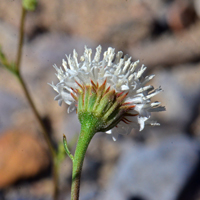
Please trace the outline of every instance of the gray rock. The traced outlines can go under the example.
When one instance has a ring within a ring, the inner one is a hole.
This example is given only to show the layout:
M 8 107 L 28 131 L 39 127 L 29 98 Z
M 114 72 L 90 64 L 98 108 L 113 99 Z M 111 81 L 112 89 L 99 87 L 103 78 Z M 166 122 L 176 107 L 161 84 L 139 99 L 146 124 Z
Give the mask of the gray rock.
M 11 117 L 14 112 L 20 111 L 20 110 L 23 106 L 24 101 L 18 96 L 13 95 L 10 93 L 5 92 L 1 90 L 0 91 L 0 132 L 12 126 L 13 125 L 13 121 L 12 117 Z
M 196 111 L 196 107 L 199 103 L 200 93 L 200 81 L 199 77 L 200 71 L 200 64 L 194 65 L 184 65 L 176 66 L 172 71 L 162 70 L 154 72 L 156 75 L 153 85 L 157 86 L 161 85 L 161 86 L 164 91 L 160 94 L 156 96 L 156 100 L 162 101 L 162 104 L 166 106 L 166 112 L 158 113 L 154 114 L 160 118 L 160 117 L 167 122 L 172 124 L 179 128 L 179 129 L 184 131 L 184 128 L 190 123 L 195 111 Z
M 96 45 L 90 40 L 78 37 L 70 36 L 68 36 L 64 34 L 58 33 L 48 33 L 37 37 L 36 39 L 25 45 L 23 58 L 22 63 L 24 67 L 24 73 L 30 74 L 30 72 L 31 72 L 35 73 L 38 77 L 38 74 L 42 72 L 40 71 L 46 72 L 46 70 L 52 69 L 52 71 L 56 71 L 52 68 L 55 63 L 58 67 L 62 65 L 62 59 L 66 60 L 66 56 L 65 55 L 73 54 L 73 52 L 75 48 L 78 53 L 80 57 L 84 51 L 84 47 L 85 45 L 91 48 L 92 47 L 96 47 Z
M 136 197 L 146 200 L 175 200 L 178 194 L 197 163 L 198 159 L 197 152 L 200 146 L 192 140 L 183 135 L 177 135 L 175 136 L 171 136 L 156 144 L 142 145 L 144 144 L 135 144 L 129 143 L 125 146 L 118 164 L 114 170 L 112 179 L 107 186 L 102 192 L 103 192 L 99 199 L 109 200 L 113 199 L 118 200 L 125 200 Z

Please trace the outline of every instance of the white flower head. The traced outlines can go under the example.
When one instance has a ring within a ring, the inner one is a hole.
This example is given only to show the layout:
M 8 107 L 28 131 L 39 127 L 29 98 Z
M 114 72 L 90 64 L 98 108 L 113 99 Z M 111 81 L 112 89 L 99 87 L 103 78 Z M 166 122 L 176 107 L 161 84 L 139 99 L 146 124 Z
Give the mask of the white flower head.
M 95 56 L 92 58 L 92 50 L 86 47 L 83 56 L 81 56 L 79 62 L 77 52 L 74 50 L 72 55 L 67 56 L 67 63 L 63 58 L 62 67 L 58 68 L 55 64 L 54 67 L 58 73 L 56 75 L 60 82 L 54 85 L 54 83 L 50 84 L 58 94 L 55 98 L 61 106 L 63 101 L 69 105 L 68 112 L 70 112 L 76 109 L 81 112 L 83 109 L 82 104 L 88 101 L 90 106 L 89 111 L 94 112 L 101 110 L 97 106 L 102 103 L 103 114 L 100 115 L 106 120 L 113 119 L 102 128 L 100 130 L 112 135 L 113 139 L 117 139 L 118 134 L 127 134 L 134 128 L 138 128 L 140 131 L 144 129 L 145 125 L 159 125 L 159 123 L 151 120 L 151 112 L 164 111 L 165 107 L 160 106 L 160 102 L 151 102 L 151 98 L 162 91 L 160 87 L 156 89 L 150 85 L 145 85 L 155 76 L 153 75 L 143 77 L 143 74 L 146 69 L 144 65 L 138 68 L 139 61 L 132 62 L 130 57 L 124 55 L 120 50 L 115 56 L 115 49 L 110 47 L 104 52 L 102 61 L 101 58 L 101 46 L 97 46 Z M 113 110 L 116 100 L 118 103 L 116 107 L 119 110 L 114 114 Z M 95 99 L 96 103 L 91 100 L 86 99 L 86 97 Z M 104 104 L 105 98 L 108 102 Z M 101 94 L 101 98 L 97 97 Z

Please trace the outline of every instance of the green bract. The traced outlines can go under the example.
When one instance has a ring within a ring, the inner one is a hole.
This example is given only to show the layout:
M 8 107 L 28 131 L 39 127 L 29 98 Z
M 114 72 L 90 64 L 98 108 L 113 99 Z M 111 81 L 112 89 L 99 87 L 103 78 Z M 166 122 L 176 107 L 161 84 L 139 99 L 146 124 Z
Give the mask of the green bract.
M 124 105 L 124 100 L 128 93 L 116 93 L 115 90 L 110 90 L 110 87 L 106 88 L 106 81 L 100 86 L 91 81 L 91 85 L 86 85 L 86 86 L 78 84 L 80 88 L 76 90 L 72 94 L 73 98 L 78 100 L 78 104 L 77 108 L 78 116 L 79 120 L 82 126 L 94 126 L 90 128 L 92 128 L 94 132 L 107 131 L 111 129 L 119 123 L 119 121 L 124 120 L 126 115 L 132 115 L 128 111 L 135 107 L 126 103 Z

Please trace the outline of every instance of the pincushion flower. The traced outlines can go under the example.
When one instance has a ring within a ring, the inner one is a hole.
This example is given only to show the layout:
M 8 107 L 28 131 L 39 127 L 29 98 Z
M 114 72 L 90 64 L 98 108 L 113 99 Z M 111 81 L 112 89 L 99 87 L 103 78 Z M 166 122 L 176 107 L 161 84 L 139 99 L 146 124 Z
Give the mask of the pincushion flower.
M 71 200 L 78 200 L 79 198 L 80 179 L 83 162 L 86 151 L 91 140 L 95 133 L 102 131 L 112 135 L 113 139 L 116 140 L 119 133 L 123 134 L 127 134 L 134 128 L 138 128 L 140 131 L 144 129 L 145 125 L 160 125 L 151 119 L 151 112 L 162 111 L 166 109 L 160 105 L 160 102 L 151 102 L 151 98 L 162 91 L 162 88 L 154 89 L 152 85 L 145 86 L 154 76 L 154 75 L 143 77 L 143 74 L 146 69 L 144 65 L 138 67 L 139 61 L 131 62 L 131 58 L 126 55 L 124 57 L 121 51 L 115 55 L 115 49 L 109 47 L 107 51 L 104 52 L 102 60 L 101 57 L 101 46 L 97 46 L 95 56 L 92 59 L 92 50 L 85 47 L 85 51 L 78 62 L 78 53 L 74 50 L 72 55 L 67 56 L 67 62 L 63 59 L 62 67 L 58 68 L 55 64 L 54 67 L 58 73 L 56 75 L 60 82 L 54 85 L 54 83 L 50 84 L 58 94 L 55 98 L 61 106 L 64 101 L 68 106 L 68 112 L 71 112 L 76 109 L 81 126 L 81 129 L 74 156 L 70 152 L 67 146 L 66 136 L 64 134 L 63 139 L 64 147 L 66 152 L 73 162 L 71 196 Z
M 151 119 L 151 112 L 162 111 L 166 109 L 160 105 L 160 102 L 151 102 L 151 98 L 162 91 L 160 87 L 156 90 L 152 85 L 145 86 L 154 76 L 154 75 L 143 77 L 143 74 L 146 69 L 144 65 L 138 67 L 140 61 L 131 62 L 131 58 L 119 51 L 115 56 L 115 49 L 110 47 L 104 52 L 102 61 L 101 58 L 101 46 L 97 46 L 94 58 L 92 58 L 92 50 L 86 47 L 83 56 L 82 55 L 79 62 L 78 59 L 78 53 L 74 50 L 72 55 L 67 56 L 67 62 L 63 59 L 62 64 L 63 68 L 58 68 L 55 64 L 54 67 L 58 73 L 56 75 L 60 82 L 54 86 L 54 83 L 50 84 L 58 94 L 55 98 L 61 106 L 63 100 L 68 106 L 68 113 L 76 109 L 79 115 L 84 112 L 90 112 L 94 115 L 98 116 L 98 119 L 102 118 L 102 123 L 105 125 L 100 125 L 97 131 L 103 131 L 109 134 L 112 134 L 113 140 L 117 139 L 118 134 L 127 134 L 134 128 L 138 128 L 140 131 L 144 129 L 145 125 L 160 125 Z

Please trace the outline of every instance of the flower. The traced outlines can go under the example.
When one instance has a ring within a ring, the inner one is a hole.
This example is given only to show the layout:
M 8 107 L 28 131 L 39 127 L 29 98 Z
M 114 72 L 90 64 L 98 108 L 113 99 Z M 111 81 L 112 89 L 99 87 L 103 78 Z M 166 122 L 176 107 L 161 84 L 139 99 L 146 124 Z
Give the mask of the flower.
M 68 106 L 68 112 L 71 112 L 76 109 L 81 113 L 84 109 L 80 110 L 76 107 L 79 106 L 81 101 L 83 101 L 87 93 L 91 93 L 88 98 L 91 98 L 92 92 L 98 95 L 94 97 L 97 102 L 97 97 L 101 92 L 101 98 L 106 96 L 106 100 L 102 100 L 101 103 L 106 101 L 105 105 L 100 106 L 104 108 L 96 108 L 96 110 L 104 109 L 99 116 L 103 118 L 107 114 L 103 113 L 113 109 L 111 109 L 116 101 L 118 102 L 116 107 L 117 111 L 112 116 L 112 120 L 108 123 L 107 117 L 105 120 L 107 124 L 97 130 L 103 131 L 109 134 L 112 134 L 113 140 L 117 140 L 118 134 L 127 134 L 134 128 L 138 128 L 140 131 L 144 129 L 145 125 L 158 125 L 160 124 L 150 119 L 151 117 L 151 112 L 164 111 L 165 107 L 160 106 L 160 101 L 151 102 L 151 98 L 162 91 L 160 87 L 156 89 L 151 85 L 145 86 L 155 75 L 152 75 L 144 77 L 142 76 L 146 68 L 143 64 L 139 69 L 138 67 L 139 61 L 131 62 L 131 58 L 126 55 L 123 56 L 123 52 L 119 51 L 115 56 L 115 49 L 110 47 L 104 52 L 102 61 L 101 58 L 101 46 L 97 46 L 93 60 L 92 57 L 92 50 L 86 47 L 83 56 L 82 55 L 79 62 L 78 59 L 78 53 L 74 50 L 72 55 L 67 56 L 67 63 L 63 58 L 62 65 L 63 67 L 58 68 L 55 64 L 54 67 L 58 73 L 56 75 L 60 82 L 54 85 L 54 83 L 50 84 L 58 94 L 55 98 L 61 107 L 63 100 Z M 95 104 L 100 104 L 99 101 Z M 94 106 L 94 103 L 89 106 Z

